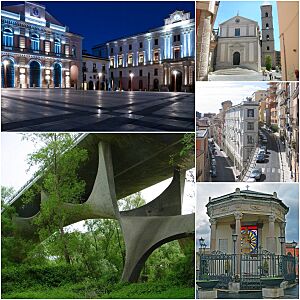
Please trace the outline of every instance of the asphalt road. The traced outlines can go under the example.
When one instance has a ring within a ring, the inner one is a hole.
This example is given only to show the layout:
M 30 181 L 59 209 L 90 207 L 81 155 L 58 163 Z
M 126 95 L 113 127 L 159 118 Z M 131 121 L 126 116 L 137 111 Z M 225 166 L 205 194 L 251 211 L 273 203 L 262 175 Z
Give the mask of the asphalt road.
M 256 163 L 257 168 L 262 168 L 262 172 L 263 174 L 260 180 L 260 181 L 271 182 L 280 182 L 281 174 L 279 155 L 279 151 L 276 140 L 277 140 L 277 137 L 273 134 L 268 133 L 265 129 L 263 131 L 267 137 L 268 141 L 267 146 L 267 156 L 265 162 L 266 163 Z
M 212 182 L 234 182 L 235 180 L 235 176 L 231 167 L 232 165 L 230 164 L 228 159 L 226 159 L 225 154 L 222 150 L 221 152 L 218 148 L 216 148 L 215 159 L 216 159 L 217 173 L 217 177 L 213 178 L 212 177 Z
M 1 111 L 2 127 L 2 131 L 113 131 L 179 131 L 183 132 L 190 131 L 194 131 L 194 102 L 195 98 L 194 94 L 186 93 L 162 92 L 138 92 L 87 91 L 67 89 L 2 89 Z

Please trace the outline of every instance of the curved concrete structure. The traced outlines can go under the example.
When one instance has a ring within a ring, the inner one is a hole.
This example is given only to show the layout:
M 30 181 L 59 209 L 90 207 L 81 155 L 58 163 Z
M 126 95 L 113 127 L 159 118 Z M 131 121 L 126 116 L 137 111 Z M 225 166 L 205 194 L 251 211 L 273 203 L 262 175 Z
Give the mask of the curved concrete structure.
M 102 218 L 115 219 L 120 222 L 126 247 L 126 259 L 122 279 L 126 281 L 136 281 L 146 260 L 153 251 L 161 245 L 172 240 L 192 236 L 194 232 L 194 214 L 188 215 L 181 215 L 181 207 L 184 188 L 185 170 L 180 170 L 175 166 L 170 165 L 170 155 L 178 153 L 182 147 L 181 140 L 184 134 L 88 134 L 81 137 L 75 146 L 87 149 L 89 158 L 86 164 L 81 167 L 78 176 L 86 181 L 86 188 L 83 202 L 79 204 L 64 203 L 64 209 L 70 212 L 65 225 L 72 224 L 81 220 Z M 25 191 L 33 188 L 33 183 L 24 188 L 11 202 L 17 209 L 20 216 L 16 220 L 20 232 L 26 237 L 37 237 L 37 232 L 33 221 L 39 213 L 40 203 L 47 200 L 47 196 L 43 191 L 35 195 L 33 203 L 22 205 L 22 198 Z M 151 202 L 139 208 L 127 211 L 120 212 L 116 201 L 172 176 L 173 173 L 173 180 L 163 193 Z M 41 176 L 34 181 L 42 180 Z

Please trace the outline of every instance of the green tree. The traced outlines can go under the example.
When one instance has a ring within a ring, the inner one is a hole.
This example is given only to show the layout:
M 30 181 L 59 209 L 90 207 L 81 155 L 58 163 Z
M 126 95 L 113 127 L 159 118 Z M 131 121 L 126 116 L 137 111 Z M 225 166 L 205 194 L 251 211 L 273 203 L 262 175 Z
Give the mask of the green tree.
M 81 198 L 85 190 L 85 181 L 78 179 L 78 171 L 79 167 L 87 158 L 87 151 L 79 147 L 74 147 L 74 135 L 63 133 L 40 133 L 30 135 L 25 137 L 32 140 L 38 146 L 38 150 L 29 155 L 28 160 L 30 167 L 38 165 L 39 169 L 35 175 L 42 175 L 41 179 L 37 185 L 36 189 L 46 195 L 46 200 L 41 202 L 40 212 L 35 221 L 39 231 L 40 240 L 43 240 L 55 232 L 59 233 L 54 236 L 55 242 L 61 251 L 66 263 L 71 264 L 71 258 L 68 247 L 68 234 L 65 230 L 69 216 L 69 212 L 66 208 L 65 203 L 81 203 Z
M 12 264 L 21 263 L 26 259 L 28 250 L 29 250 L 30 242 L 26 241 L 19 235 L 15 222 L 15 218 L 17 217 L 17 213 L 15 207 L 7 204 L 7 202 L 12 196 L 15 192 L 12 187 L 7 187 L 1 186 L 1 201 L 2 205 L 1 224 L 1 257 L 2 267 Z
M 272 67 L 272 57 L 270 55 L 266 55 L 268 56 L 265 56 L 265 65 L 267 70 L 270 71 Z

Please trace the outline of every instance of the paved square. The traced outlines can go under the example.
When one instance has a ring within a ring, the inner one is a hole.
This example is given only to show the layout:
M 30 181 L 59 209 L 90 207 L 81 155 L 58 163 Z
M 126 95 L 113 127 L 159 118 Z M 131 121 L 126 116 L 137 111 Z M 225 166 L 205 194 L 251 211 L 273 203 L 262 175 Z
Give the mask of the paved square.
M 2 96 L 1 103 L 2 111 L 1 115 L 2 119 L 2 131 L 16 131 L 20 132 L 27 131 L 84 131 L 88 132 L 93 131 L 179 131 L 183 132 L 190 131 L 194 131 L 194 103 L 195 95 L 187 93 L 161 92 L 121 92 L 99 91 L 78 91 L 70 89 L 2 89 Z

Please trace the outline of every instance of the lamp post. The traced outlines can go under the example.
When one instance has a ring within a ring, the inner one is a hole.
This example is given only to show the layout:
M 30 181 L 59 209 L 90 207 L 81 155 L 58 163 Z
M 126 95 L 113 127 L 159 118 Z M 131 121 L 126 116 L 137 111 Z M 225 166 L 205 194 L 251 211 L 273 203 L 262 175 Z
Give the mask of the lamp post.
M 291 244 L 293 248 L 294 252 L 293 250 L 294 254 L 294 271 L 296 275 L 296 251 L 297 241 L 296 243 L 293 239 L 293 242 Z
M 7 88 L 7 66 L 9 63 L 9 61 L 8 60 L 4 60 L 3 62 L 4 68 L 4 87 Z
M 133 91 L 133 80 L 134 74 L 132 72 L 128 75 L 130 76 L 131 84 L 131 91 Z
M 235 264 L 236 266 L 236 243 L 238 236 L 237 234 L 232 234 L 233 246 L 233 254 L 234 254 L 233 258 L 233 262 L 234 266 L 233 265 L 234 276 L 236 272 L 235 268 L 236 270 Z
M 176 81 L 178 72 L 179 71 L 175 70 L 171 73 L 173 73 L 175 78 L 174 83 L 174 92 L 176 92 Z
M 102 72 L 100 72 L 98 73 L 99 81 L 99 90 L 101 90 L 101 81 L 100 81 L 102 76 Z

